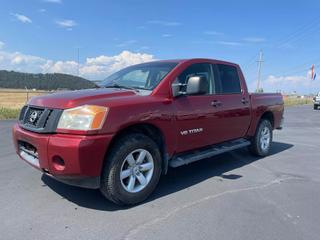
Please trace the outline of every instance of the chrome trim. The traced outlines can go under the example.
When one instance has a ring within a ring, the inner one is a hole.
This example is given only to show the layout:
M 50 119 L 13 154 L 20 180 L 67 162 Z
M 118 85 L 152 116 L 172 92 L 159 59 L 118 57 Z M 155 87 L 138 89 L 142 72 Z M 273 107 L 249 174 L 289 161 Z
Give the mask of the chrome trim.
M 35 157 L 27 152 L 23 150 L 20 149 L 20 153 L 19 153 L 22 158 L 29 163 L 39 168 L 40 168 L 39 159 L 36 157 Z
M 38 153 L 34 151 L 30 150 L 29 150 L 23 146 L 21 145 L 20 144 L 19 149 L 24 152 L 25 152 L 30 155 L 36 158 L 38 158 Z

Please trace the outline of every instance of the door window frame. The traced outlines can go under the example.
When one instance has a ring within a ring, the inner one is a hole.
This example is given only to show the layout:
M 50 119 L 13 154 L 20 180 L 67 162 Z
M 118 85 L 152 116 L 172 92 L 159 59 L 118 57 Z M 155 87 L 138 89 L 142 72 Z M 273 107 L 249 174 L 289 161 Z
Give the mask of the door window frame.
M 186 94 L 177 96 L 177 97 L 186 96 L 190 97 L 209 96 L 218 94 L 217 91 L 217 82 L 216 77 L 217 77 L 214 72 L 213 65 L 212 67 L 213 63 L 211 62 L 202 62 L 198 63 L 193 63 L 187 66 L 184 70 L 179 73 L 175 80 L 171 83 L 174 84 L 180 83 L 179 80 L 179 76 L 184 73 L 187 69 L 195 65 L 199 65 L 200 64 L 205 65 L 203 64 L 208 65 L 209 69 L 209 76 L 208 83 L 210 84 L 209 87 L 209 92 L 205 94 L 191 95 Z
M 214 72 L 213 73 L 215 76 L 216 82 L 216 86 L 217 86 L 219 91 L 217 91 L 216 95 L 243 95 L 244 91 L 244 87 L 243 87 L 241 75 L 240 75 L 237 67 L 233 65 L 222 63 L 211 63 Z M 224 65 L 228 66 L 233 67 L 236 69 L 236 72 L 238 76 L 239 81 L 240 91 L 238 92 L 231 93 L 227 92 L 223 92 L 222 85 L 222 80 L 220 76 L 220 71 L 219 73 L 218 65 Z

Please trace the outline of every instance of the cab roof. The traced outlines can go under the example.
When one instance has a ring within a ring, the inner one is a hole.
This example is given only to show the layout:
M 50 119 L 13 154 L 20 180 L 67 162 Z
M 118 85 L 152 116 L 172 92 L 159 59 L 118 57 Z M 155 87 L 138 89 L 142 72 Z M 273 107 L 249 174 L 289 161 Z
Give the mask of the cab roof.
M 213 59 L 205 58 L 188 58 L 184 59 L 175 59 L 161 60 L 151 61 L 155 63 L 168 62 L 179 63 L 194 62 L 198 62 L 215 61 L 215 62 L 223 64 L 237 65 L 239 65 L 234 63 L 222 60 Z

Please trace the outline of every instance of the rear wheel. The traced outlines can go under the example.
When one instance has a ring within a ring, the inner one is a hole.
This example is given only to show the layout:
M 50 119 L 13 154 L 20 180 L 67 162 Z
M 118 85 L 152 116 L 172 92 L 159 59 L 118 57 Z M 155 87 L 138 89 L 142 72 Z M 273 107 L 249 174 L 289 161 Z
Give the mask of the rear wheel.
M 317 110 L 318 109 L 318 105 L 314 105 L 314 110 Z
M 271 146 L 273 135 L 272 131 L 273 131 L 272 125 L 271 124 L 269 120 L 263 119 L 262 119 L 259 124 L 256 131 L 255 136 L 252 138 L 251 143 L 250 149 L 253 154 L 259 156 L 265 156 L 269 154 Z
M 161 157 L 159 149 L 156 143 L 148 137 L 142 134 L 130 134 L 118 140 L 109 153 L 103 171 L 101 179 L 101 185 L 100 189 L 102 193 L 106 198 L 119 205 L 132 205 L 144 201 L 154 190 L 159 180 L 161 173 Z

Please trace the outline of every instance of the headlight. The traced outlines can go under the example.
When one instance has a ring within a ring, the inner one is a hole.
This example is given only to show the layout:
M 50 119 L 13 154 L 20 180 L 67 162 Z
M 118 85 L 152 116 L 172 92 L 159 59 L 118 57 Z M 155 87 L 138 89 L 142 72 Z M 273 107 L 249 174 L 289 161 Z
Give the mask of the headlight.
M 105 107 L 92 105 L 84 105 L 82 106 L 70 109 L 64 110 L 61 116 L 57 127 L 58 129 L 77 130 L 85 130 L 83 131 L 91 130 L 95 130 L 100 129 L 103 125 L 109 108 Z

